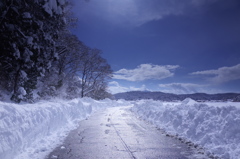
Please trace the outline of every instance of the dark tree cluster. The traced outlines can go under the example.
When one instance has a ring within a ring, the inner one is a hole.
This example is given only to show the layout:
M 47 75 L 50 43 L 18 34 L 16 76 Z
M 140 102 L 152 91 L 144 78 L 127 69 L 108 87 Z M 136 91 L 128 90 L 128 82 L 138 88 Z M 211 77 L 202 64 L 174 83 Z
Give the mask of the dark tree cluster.
M 56 97 L 72 98 L 79 97 L 89 96 L 97 99 L 101 99 L 110 96 L 106 91 L 107 86 L 106 82 L 111 77 L 112 71 L 106 60 L 101 57 L 101 50 L 89 48 L 85 45 L 69 32 L 68 28 L 71 22 L 71 16 L 69 16 L 68 3 L 64 0 L 1 0 L 0 3 L 0 91 L 0 98 L 4 98 L 7 94 L 14 102 L 27 101 L 29 102 L 38 99 Z

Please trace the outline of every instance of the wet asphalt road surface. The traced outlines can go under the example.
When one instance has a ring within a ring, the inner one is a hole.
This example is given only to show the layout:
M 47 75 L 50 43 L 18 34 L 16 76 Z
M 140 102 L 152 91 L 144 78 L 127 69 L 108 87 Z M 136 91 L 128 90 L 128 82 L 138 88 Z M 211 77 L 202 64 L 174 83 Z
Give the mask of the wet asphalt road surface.
M 72 131 L 61 146 L 57 147 L 54 151 L 50 153 L 46 159 L 113 159 L 183 159 L 206 159 L 207 157 L 194 148 L 174 138 L 167 136 L 155 127 L 137 118 L 129 111 L 129 107 L 113 107 L 100 112 L 97 112 L 88 119 L 80 122 L 80 126 L 76 130 Z

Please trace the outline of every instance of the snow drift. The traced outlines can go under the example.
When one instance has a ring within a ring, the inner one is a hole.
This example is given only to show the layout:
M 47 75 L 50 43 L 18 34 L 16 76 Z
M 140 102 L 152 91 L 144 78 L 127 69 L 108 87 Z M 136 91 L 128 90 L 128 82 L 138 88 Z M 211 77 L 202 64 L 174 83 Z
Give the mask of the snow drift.
M 108 99 L 100 101 L 96 101 L 87 97 L 82 99 L 76 99 L 68 101 L 58 100 L 51 101 L 47 102 L 45 101 L 39 102 L 35 104 L 17 104 L 0 102 L 0 140 L 1 138 L 0 147 L 0 158 L 2 159 L 25 158 L 23 159 L 38 158 L 44 158 L 44 156 L 60 143 L 62 139 L 66 136 L 69 131 L 77 127 L 79 121 L 84 119 L 88 117 L 91 113 L 97 110 L 111 106 L 117 106 L 125 103 L 121 101 L 113 101 Z
M 137 102 L 132 102 L 136 105 L 131 109 L 142 118 L 163 129 L 168 133 L 184 138 L 193 142 L 194 143 L 206 148 L 209 154 L 214 154 L 222 158 L 227 159 L 235 159 L 240 158 L 240 115 L 240 103 L 227 102 L 215 103 L 207 102 L 209 103 L 199 103 L 190 99 L 186 99 L 180 103 L 164 103 L 159 101 L 147 100 L 141 100 Z
M 67 101 L 60 100 L 46 101 L 39 102 L 35 104 L 17 104 L 0 102 L 0 158 L 3 159 L 42 159 L 53 149 L 60 144 L 70 131 L 74 129 L 78 126 L 78 122 L 85 119 L 94 112 L 112 106 L 125 106 L 130 104 L 123 100 L 116 101 L 110 100 L 95 101 L 89 98 L 84 98 Z M 240 158 L 240 103 L 226 102 L 209 102 L 199 103 L 191 99 L 187 99 L 181 102 L 165 102 L 149 100 L 131 101 L 134 105 L 131 109 L 138 116 L 154 124 L 168 133 L 180 137 L 206 148 L 207 153 L 216 155 L 225 159 L 236 159 Z

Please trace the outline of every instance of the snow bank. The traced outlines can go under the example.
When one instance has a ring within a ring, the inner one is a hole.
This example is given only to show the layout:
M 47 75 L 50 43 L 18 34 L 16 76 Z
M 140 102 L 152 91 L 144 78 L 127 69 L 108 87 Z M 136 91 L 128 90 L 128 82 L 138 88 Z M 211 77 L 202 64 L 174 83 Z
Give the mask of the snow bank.
M 215 154 L 219 157 L 226 159 L 236 159 L 240 158 L 240 103 L 223 102 L 218 104 L 219 103 L 199 103 L 191 99 L 185 99 L 184 101 L 177 103 L 165 103 L 158 101 L 149 100 L 145 100 L 137 101 L 132 109 L 132 111 L 142 118 L 163 129 L 168 133 L 182 137 L 195 143 L 204 147 L 208 151 L 207 153 Z
M 89 116 L 92 112 L 111 106 L 117 106 L 125 104 L 125 102 L 119 101 L 106 100 L 98 101 L 88 98 L 81 99 L 76 99 L 68 101 L 58 100 L 50 101 L 48 102 L 44 101 L 34 104 L 17 104 L 0 102 L 0 140 L 1 138 L 0 147 L 0 159 L 17 159 L 19 158 L 30 159 L 44 158 L 45 154 L 46 155 L 62 141 L 69 131 L 76 128 L 79 121 L 84 119 Z

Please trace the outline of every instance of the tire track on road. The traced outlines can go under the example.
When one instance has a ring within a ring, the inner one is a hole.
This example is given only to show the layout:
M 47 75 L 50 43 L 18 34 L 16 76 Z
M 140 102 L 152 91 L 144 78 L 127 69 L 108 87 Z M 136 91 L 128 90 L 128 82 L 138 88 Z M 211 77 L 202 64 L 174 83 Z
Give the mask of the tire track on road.
M 119 133 L 119 132 L 116 128 L 112 122 L 110 118 L 108 118 L 108 122 L 109 121 L 111 125 L 114 129 L 121 142 L 125 149 L 128 153 L 129 155 L 132 159 L 136 159 L 136 158 L 133 154 L 133 153 L 128 146 Z

